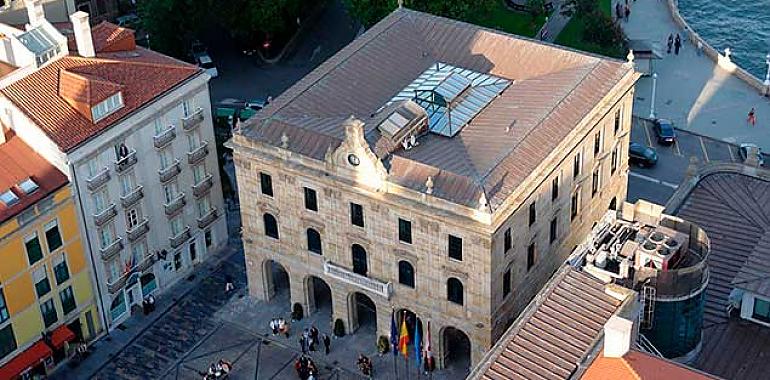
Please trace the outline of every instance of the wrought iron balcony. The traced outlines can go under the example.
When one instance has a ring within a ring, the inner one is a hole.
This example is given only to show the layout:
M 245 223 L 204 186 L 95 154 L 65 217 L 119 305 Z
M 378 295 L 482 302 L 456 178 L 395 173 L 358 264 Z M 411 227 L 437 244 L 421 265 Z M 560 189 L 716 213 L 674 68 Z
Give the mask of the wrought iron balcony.
M 115 204 L 111 204 L 100 212 L 94 215 L 94 223 L 100 227 L 117 215 L 117 212 Z
M 360 275 L 345 268 L 332 263 L 327 260 L 324 264 L 324 272 L 325 274 L 338 279 L 349 284 L 354 285 L 382 296 L 388 299 L 391 297 L 393 288 L 390 282 L 384 282 L 364 276 Z
M 218 217 L 218 210 L 215 208 L 211 208 L 208 213 L 197 219 L 198 226 L 201 230 L 207 227 L 215 221 Z
M 190 231 L 190 227 L 186 226 L 180 233 L 175 236 L 173 236 L 169 238 L 170 244 L 172 248 L 177 248 L 183 244 L 188 240 L 189 240 L 191 236 Z
M 207 145 L 209 144 L 205 140 L 200 146 L 196 148 L 192 151 L 187 153 L 188 157 L 188 164 L 192 165 L 196 164 L 203 160 L 209 153 Z
M 130 152 L 125 156 L 121 158 L 115 162 L 115 168 L 116 172 L 120 173 L 132 167 L 138 161 L 136 151 L 134 150 Z
M 122 237 L 118 237 L 109 245 L 105 247 L 100 249 L 101 256 L 104 261 L 106 261 L 110 259 L 123 249 Z
M 177 197 L 173 199 L 168 203 L 164 204 L 164 207 L 166 215 L 169 216 L 175 215 L 178 212 L 185 206 L 186 202 L 184 193 L 179 193 Z
M 128 241 L 132 242 L 137 240 L 143 236 L 148 232 L 150 228 L 149 225 L 148 220 L 149 219 L 145 218 L 135 226 L 127 231 Z
M 113 282 L 108 282 L 108 289 L 111 294 L 114 294 L 124 287 L 129 276 L 127 272 L 119 278 Z
M 192 186 L 193 191 L 193 195 L 197 198 L 201 197 L 208 193 L 213 186 L 212 176 L 210 173 L 199 182 Z
M 88 189 L 92 191 L 97 189 L 106 183 L 110 178 L 109 168 L 105 166 L 101 171 L 97 173 L 92 177 L 87 180 L 87 185 Z
M 144 194 L 143 193 L 143 186 L 140 185 L 127 194 L 121 197 L 121 203 L 124 208 L 128 208 L 136 204 L 139 200 L 143 198 Z
M 143 272 L 152 267 L 152 266 L 156 261 L 156 257 L 154 254 L 150 254 L 145 257 L 136 267 L 137 271 L 142 272 Z
M 153 137 L 153 141 L 154 145 L 157 149 L 161 149 L 171 143 L 176 137 L 175 126 L 170 124 L 169 128 L 164 131 Z
M 171 165 L 164 169 L 158 170 L 160 181 L 165 183 L 176 177 L 181 171 L 180 163 L 177 159 Z
M 182 118 L 182 127 L 186 132 L 191 130 L 202 122 L 204 118 L 203 108 L 198 107 L 191 115 L 187 116 L 189 117 Z
M 155 255 L 150 254 L 150 255 L 145 256 L 142 260 L 120 276 L 119 278 L 112 282 L 108 282 L 108 289 L 111 294 L 113 294 L 117 292 L 125 286 L 128 279 L 131 278 L 134 273 L 139 272 L 143 272 L 150 268 L 157 261 Z

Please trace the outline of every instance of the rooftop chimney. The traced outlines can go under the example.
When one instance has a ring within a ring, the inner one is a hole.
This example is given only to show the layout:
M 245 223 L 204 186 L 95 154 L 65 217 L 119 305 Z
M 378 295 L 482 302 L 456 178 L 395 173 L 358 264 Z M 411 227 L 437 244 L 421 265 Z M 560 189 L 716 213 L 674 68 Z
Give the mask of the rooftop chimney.
M 31 27 L 36 27 L 40 25 L 45 19 L 45 14 L 42 3 L 42 0 L 23 0 L 28 14 L 28 20 Z
M 633 329 L 634 331 L 633 321 L 613 315 L 610 318 L 604 326 L 604 356 L 610 358 L 619 358 L 624 356 L 629 350 L 631 346 L 633 338 Z
M 89 21 L 89 17 L 88 13 L 82 11 L 78 11 L 70 15 L 77 47 L 78 54 L 83 57 L 95 57 L 95 52 Z

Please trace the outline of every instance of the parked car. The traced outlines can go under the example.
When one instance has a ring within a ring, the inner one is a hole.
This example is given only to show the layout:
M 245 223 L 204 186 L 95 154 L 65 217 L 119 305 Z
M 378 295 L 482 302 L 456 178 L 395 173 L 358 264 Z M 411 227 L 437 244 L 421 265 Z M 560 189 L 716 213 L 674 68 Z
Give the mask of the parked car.
M 632 141 L 629 145 L 629 162 L 637 164 L 640 167 L 648 167 L 655 166 L 657 162 L 658 158 L 657 152 L 654 149 Z
M 658 143 L 665 145 L 671 144 L 675 142 L 676 138 L 676 134 L 673 125 L 669 120 L 663 119 L 656 119 L 653 126 L 653 130 L 656 135 Z
M 206 46 L 201 43 L 202 42 L 196 40 L 191 44 L 190 54 L 192 58 L 194 63 L 205 70 L 212 78 L 216 78 L 218 75 L 218 71 L 214 63 L 207 50 Z
M 753 151 L 758 162 L 760 166 L 764 166 L 764 158 L 760 147 L 755 144 L 751 143 L 742 143 L 739 147 L 739 154 L 743 162 L 747 161 L 746 160 Z

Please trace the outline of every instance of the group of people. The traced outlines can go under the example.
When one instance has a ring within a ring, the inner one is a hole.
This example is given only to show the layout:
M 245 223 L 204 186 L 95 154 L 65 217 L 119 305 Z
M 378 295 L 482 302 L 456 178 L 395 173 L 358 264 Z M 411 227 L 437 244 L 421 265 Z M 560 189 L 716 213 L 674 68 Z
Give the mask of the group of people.
M 289 336 L 289 324 L 285 321 L 283 317 L 277 317 L 279 318 L 274 318 L 270 320 L 269 326 L 273 335 L 283 334 L 287 339 Z
M 318 369 L 316 365 L 311 358 L 305 355 L 303 355 L 295 361 L 295 370 L 297 371 L 298 377 L 302 380 L 315 380 L 318 373 Z
M 373 365 L 371 359 L 366 356 L 360 353 L 357 362 L 357 366 L 364 376 L 371 377 L 373 373 Z
M 226 379 L 232 369 L 232 364 L 224 359 L 220 359 L 217 363 L 212 363 L 208 369 L 208 371 L 203 374 L 203 380 L 215 380 Z
M 670 54 L 672 50 L 672 46 L 674 49 L 674 51 L 676 55 L 678 55 L 681 47 L 682 47 L 682 41 L 680 36 L 677 32 L 675 38 L 673 34 L 673 33 L 668 36 L 667 45 L 667 53 Z
M 625 0 L 625 4 L 621 4 L 618 0 L 617 4 L 616 2 L 615 11 L 616 18 L 618 21 L 623 20 L 628 21 L 631 13 L 630 8 L 628 1 L 629 0 Z
M 307 354 L 307 353 L 312 351 L 316 351 L 316 344 L 323 343 L 325 350 L 325 354 L 329 354 L 330 350 L 330 346 L 331 340 L 327 334 L 325 334 L 321 337 L 318 329 L 313 325 L 309 328 L 305 328 L 302 334 L 299 338 L 299 343 L 301 347 L 303 354 Z

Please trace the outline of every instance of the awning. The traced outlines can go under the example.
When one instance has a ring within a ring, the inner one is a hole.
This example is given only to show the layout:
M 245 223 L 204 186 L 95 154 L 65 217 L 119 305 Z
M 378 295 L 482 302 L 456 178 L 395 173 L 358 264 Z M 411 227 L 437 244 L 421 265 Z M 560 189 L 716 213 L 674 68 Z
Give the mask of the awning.
M 51 333 L 51 344 L 53 348 L 58 349 L 62 347 L 65 342 L 70 342 L 75 338 L 75 334 L 69 329 L 67 325 L 62 325 L 57 328 Z
M 0 368 L 0 379 L 13 379 L 29 369 L 34 367 L 53 354 L 51 350 L 42 340 L 36 343 L 18 355 Z

